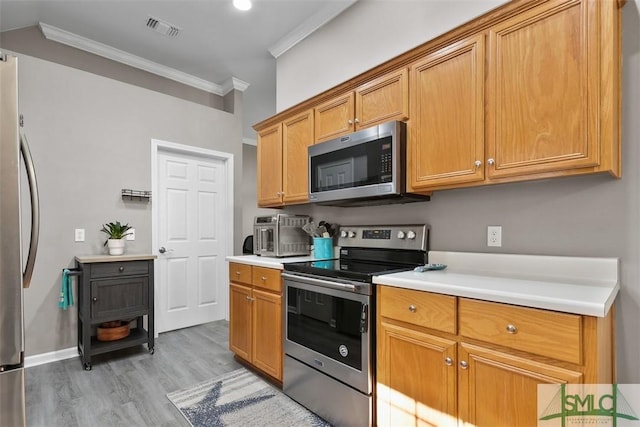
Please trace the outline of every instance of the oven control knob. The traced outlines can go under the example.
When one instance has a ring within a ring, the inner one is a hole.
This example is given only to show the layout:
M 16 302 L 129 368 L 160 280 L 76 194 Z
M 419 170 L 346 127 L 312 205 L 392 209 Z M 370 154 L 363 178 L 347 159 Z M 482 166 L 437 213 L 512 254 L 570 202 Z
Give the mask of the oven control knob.
M 356 237 L 356 233 L 353 231 L 349 231 L 348 235 L 350 239 L 351 238 L 355 238 Z
M 349 235 L 348 234 L 346 230 L 345 232 L 344 230 L 340 232 L 340 237 L 345 238 Z
M 402 240 L 403 239 L 404 239 L 406 235 L 404 231 L 398 231 L 397 238 Z
M 411 240 L 415 239 L 416 238 L 416 234 L 415 232 L 410 230 L 410 231 L 407 232 L 407 238 Z

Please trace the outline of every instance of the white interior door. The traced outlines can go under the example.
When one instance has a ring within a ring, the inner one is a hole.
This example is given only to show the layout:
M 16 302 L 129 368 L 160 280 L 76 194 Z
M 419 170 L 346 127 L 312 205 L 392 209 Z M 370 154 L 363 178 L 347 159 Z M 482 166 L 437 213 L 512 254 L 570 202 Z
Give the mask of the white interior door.
M 157 216 L 157 229 L 158 273 L 156 277 L 158 296 L 157 316 L 158 333 L 227 318 L 228 295 L 226 281 L 225 244 L 232 232 L 228 226 L 231 222 L 228 213 L 229 198 L 228 183 L 230 170 L 223 159 L 168 150 L 158 150 L 156 167 L 157 173 L 157 194 L 154 198 L 158 205 Z

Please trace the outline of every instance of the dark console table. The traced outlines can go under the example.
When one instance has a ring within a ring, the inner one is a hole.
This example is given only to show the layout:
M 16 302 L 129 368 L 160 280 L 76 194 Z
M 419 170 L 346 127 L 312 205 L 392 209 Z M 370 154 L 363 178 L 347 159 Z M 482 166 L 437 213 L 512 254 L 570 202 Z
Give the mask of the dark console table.
M 142 255 L 102 256 L 76 256 L 76 267 L 79 272 L 78 289 L 78 349 L 85 370 L 92 370 L 92 356 L 146 343 L 152 355 L 154 351 L 154 263 L 155 255 Z M 100 323 L 132 319 L 131 328 L 129 336 L 113 341 L 97 341 L 96 329 Z M 142 325 L 145 315 L 147 320 L 147 329 Z

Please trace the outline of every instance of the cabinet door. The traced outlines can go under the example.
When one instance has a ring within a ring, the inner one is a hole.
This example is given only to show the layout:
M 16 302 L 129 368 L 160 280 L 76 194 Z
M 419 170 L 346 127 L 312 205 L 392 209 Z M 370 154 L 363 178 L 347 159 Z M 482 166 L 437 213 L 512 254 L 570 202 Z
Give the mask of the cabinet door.
M 487 168 L 488 178 L 499 178 L 518 175 L 533 174 L 599 165 L 600 155 L 597 118 L 598 114 L 599 64 L 598 28 L 595 19 L 600 2 L 556 0 L 547 3 L 500 23 L 489 31 L 488 106 L 488 127 L 487 156 L 492 164 Z
M 284 204 L 308 202 L 308 147 L 314 143 L 313 124 L 313 111 L 311 110 L 283 122 L 283 182 Z
M 231 282 L 229 292 L 230 309 L 229 314 L 229 344 L 230 350 L 247 361 L 251 361 L 252 329 L 252 321 L 251 288 L 237 284 Z
M 460 42 L 427 56 L 410 67 L 411 115 L 407 155 L 408 161 L 408 186 L 413 190 L 420 190 L 484 180 L 484 35 L 480 35 Z
M 130 277 L 128 278 L 122 278 L 98 280 L 91 281 L 91 316 L 92 322 L 101 322 L 113 320 L 125 320 L 148 313 L 148 305 L 149 277 Z
M 378 330 L 377 377 L 377 396 L 378 426 L 456 425 L 456 345 L 455 341 L 434 336 L 415 330 L 387 323 L 383 319 Z
M 318 106 L 314 110 L 315 128 L 314 133 L 316 142 L 322 142 L 354 131 L 354 92 L 349 93 L 339 96 Z
M 391 120 L 399 120 L 403 121 L 409 119 L 409 92 L 408 85 L 409 81 L 407 68 L 403 68 L 383 76 L 365 84 L 356 89 L 355 94 L 355 129 L 358 130 Z
M 281 123 L 259 132 L 258 136 L 257 155 L 257 191 L 258 205 L 262 207 L 272 207 L 282 205 L 282 128 Z
M 478 427 L 488 426 L 492 427 L 505 426 L 537 426 L 538 413 L 537 402 L 537 384 L 582 383 L 582 374 L 580 373 L 476 346 L 461 342 L 459 350 L 460 363 L 467 363 L 464 369 L 459 363 L 459 398 L 460 418 L 465 422 Z
M 282 323 L 281 296 L 277 294 L 253 289 L 253 352 L 252 362 L 255 366 L 278 380 L 282 381 L 282 355 L 283 351 L 282 334 Z

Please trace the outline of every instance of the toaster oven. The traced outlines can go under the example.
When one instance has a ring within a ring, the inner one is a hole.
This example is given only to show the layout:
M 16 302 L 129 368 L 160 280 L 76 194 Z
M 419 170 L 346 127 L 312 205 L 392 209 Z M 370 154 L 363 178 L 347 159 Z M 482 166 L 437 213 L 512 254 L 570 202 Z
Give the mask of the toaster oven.
M 278 214 L 267 216 L 256 216 L 254 222 L 254 254 L 257 255 L 275 257 L 282 257 L 302 255 L 309 255 L 310 251 L 310 239 L 306 232 L 301 228 L 311 220 L 308 216 L 283 214 Z

